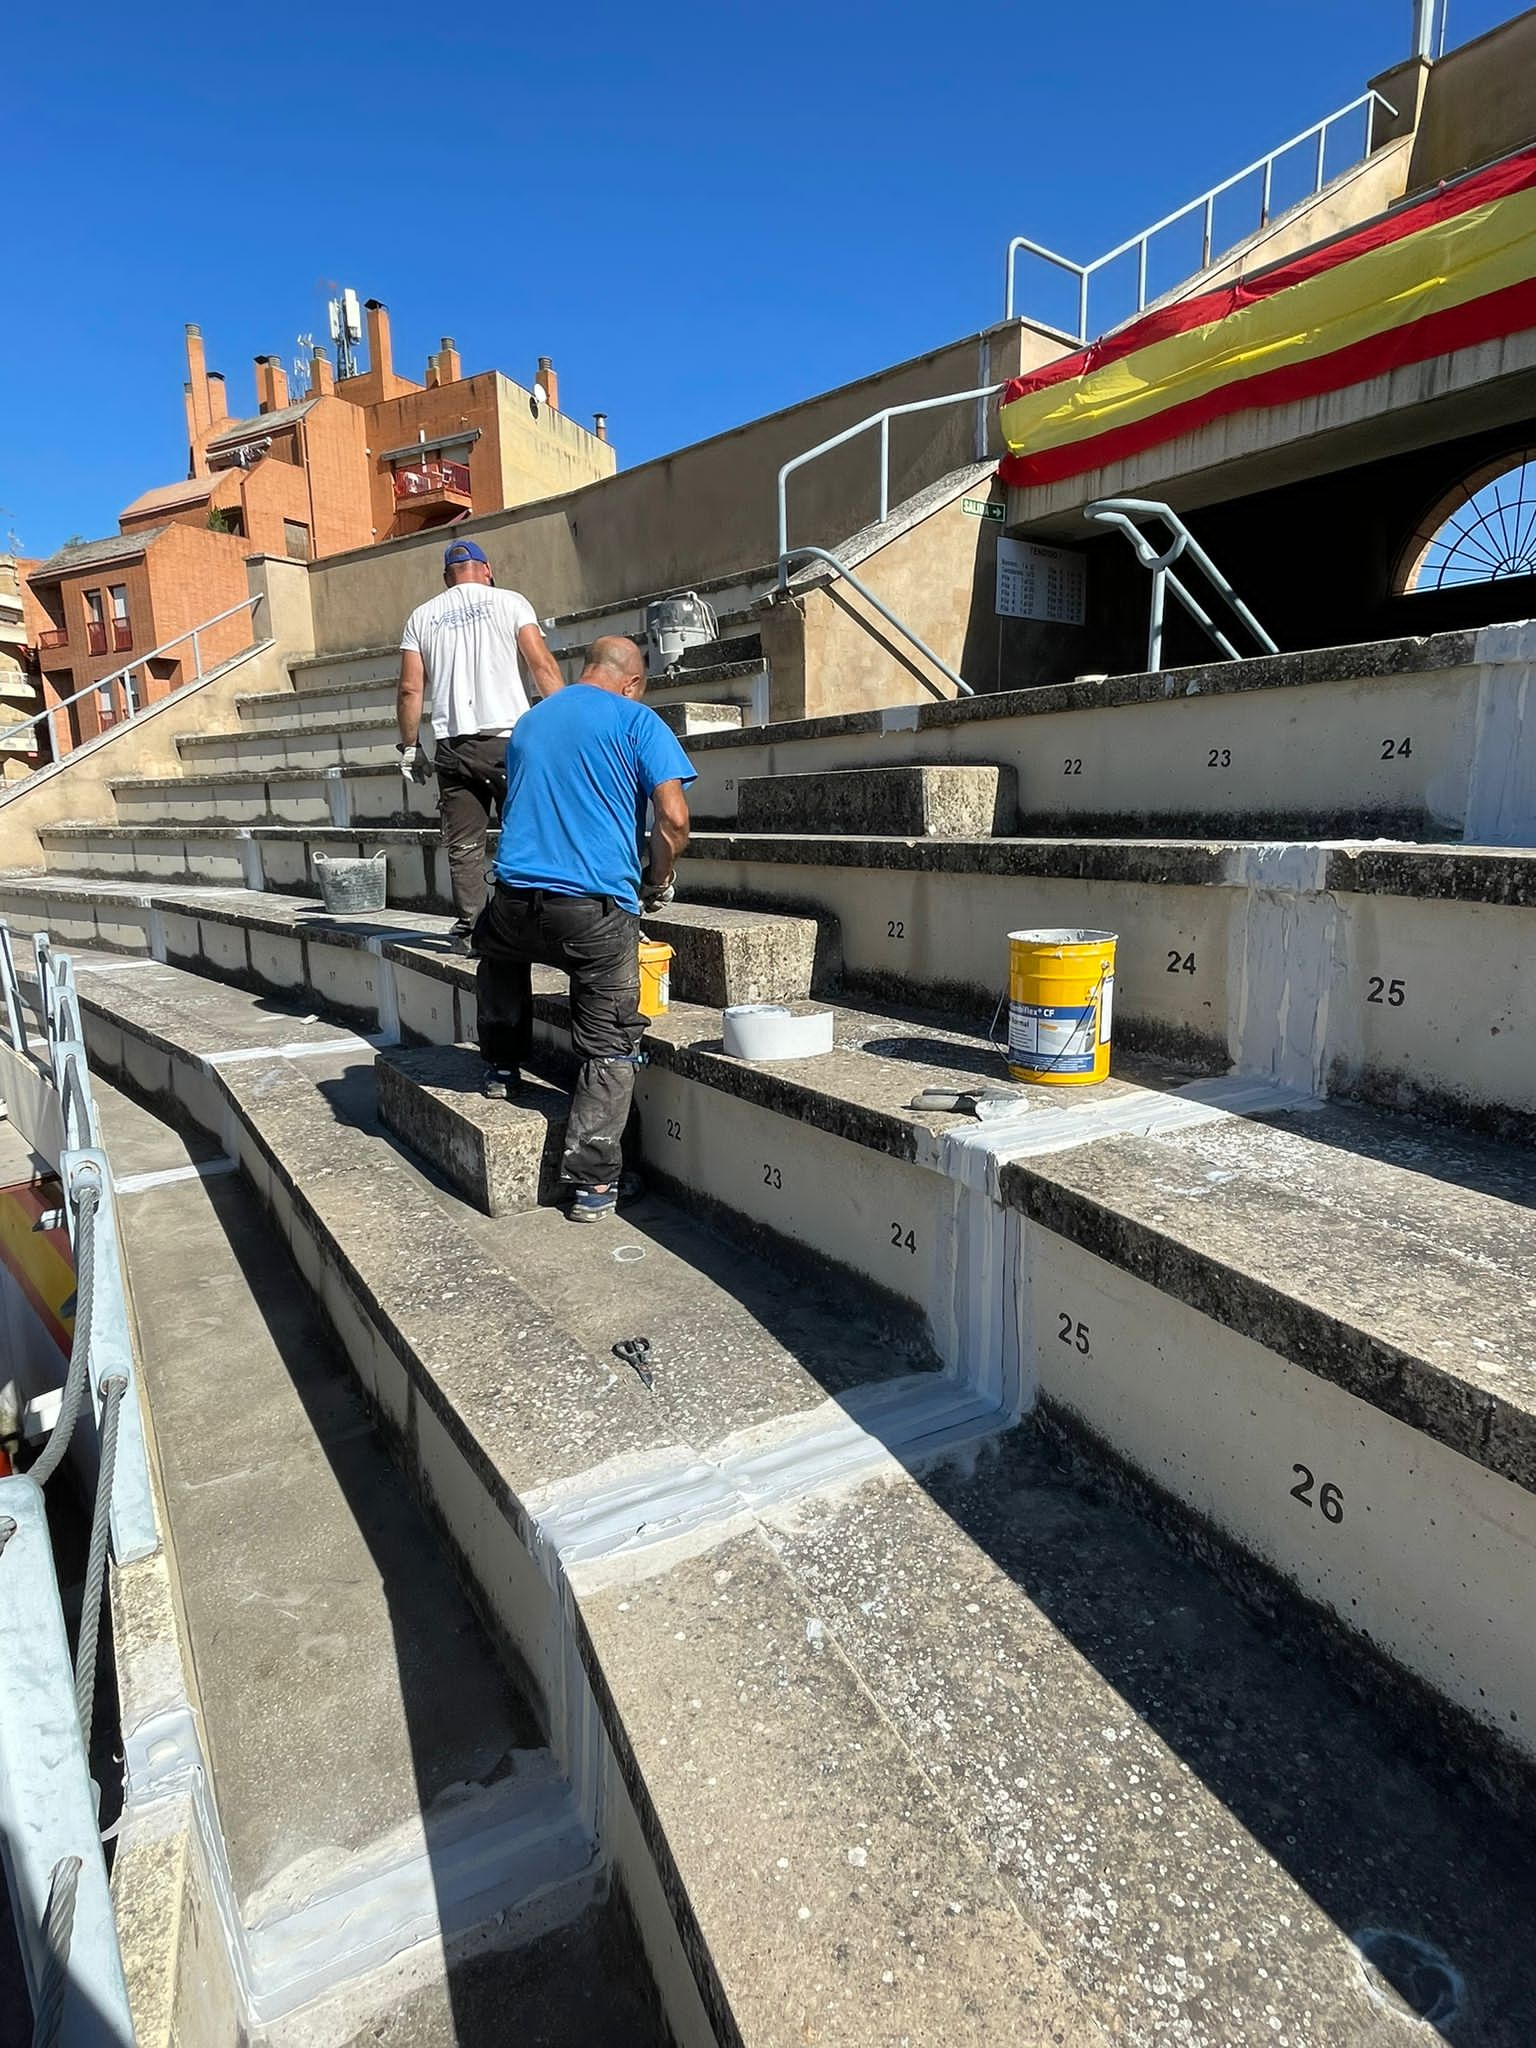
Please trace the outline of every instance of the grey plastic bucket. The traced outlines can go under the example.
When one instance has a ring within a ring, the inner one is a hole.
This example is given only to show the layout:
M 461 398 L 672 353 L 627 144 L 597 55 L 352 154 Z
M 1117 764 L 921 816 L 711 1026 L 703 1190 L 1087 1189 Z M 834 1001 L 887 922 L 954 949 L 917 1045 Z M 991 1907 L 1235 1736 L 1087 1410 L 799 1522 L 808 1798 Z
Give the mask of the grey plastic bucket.
M 317 854 L 314 864 L 325 909 L 332 914 L 378 912 L 386 908 L 386 855 L 382 852 L 367 858 L 331 858 Z

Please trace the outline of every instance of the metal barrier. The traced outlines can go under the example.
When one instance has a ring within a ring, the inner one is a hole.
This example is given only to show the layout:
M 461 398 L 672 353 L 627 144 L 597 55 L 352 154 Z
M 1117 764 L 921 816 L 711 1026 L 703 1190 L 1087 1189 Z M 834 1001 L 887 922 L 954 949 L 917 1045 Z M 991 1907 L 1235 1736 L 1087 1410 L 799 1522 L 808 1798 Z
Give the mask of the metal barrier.
M 1151 239 L 1198 212 L 1202 218 L 1202 259 L 1191 277 L 1209 267 L 1213 259 L 1215 203 L 1223 195 L 1253 176 L 1261 175 L 1258 232 L 1268 225 L 1271 216 L 1275 167 L 1280 160 L 1309 141 L 1316 145 L 1309 198 L 1322 190 L 1325 179 L 1325 160 L 1328 132 L 1334 125 L 1362 109 L 1366 109 L 1366 139 L 1359 161 L 1370 155 L 1370 124 L 1376 106 L 1395 119 L 1398 111 L 1378 92 L 1373 88 L 1092 262 L 1082 265 L 1024 236 L 1014 236 L 1008 246 L 1006 264 L 1005 319 L 1015 319 L 1017 258 L 1022 252 L 1078 278 L 1078 317 L 1076 333 L 1030 322 L 1081 346 L 1090 338 L 1089 299 L 1091 279 L 1109 265 L 1134 251 L 1137 256 L 1136 313 L 1144 311 L 1148 303 L 1148 258 Z
M 808 550 L 789 548 L 788 537 L 787 483 L 791 474 L 834 449 L 872 429 L 879 428 L 879 520 L 884 520 L 889 514 L 890 457 L 890 421 L 894 418 L 966 402 L 981 402 L 994 396 L 1004 387 L 999 383 L 954 394 L 949 394 L 890 407 L 859 422 L 786 462 L 779 470 L 777 488 L 778 586 L 781 591 L 787 586 L 789 556 L 802 554 Z M 985 452 L 983 431 L 978 427 L 976 460 L 982 460 Z
M 5 1023 L 0 1052 L 8 1115 L 29 1143 L 58 1170 L 75 1258 L 76 1304 L 71 1356 L 56 1420 L 44 1450 L 27 1473 L 0 1478 L 0 1851 L 34 2012 L 34 2048 L 130 2048 L 134 2039 L 90 1772 L 98 1636 L 109 1549 L 120 1565 L 150 1555 L 158 1547 L 110 1168 L 103 1149 L 83 1041 L 74 966 L 39 933 L 34 940 L 39 1041 L 35 1046 L 8 928 L 0 922 L 0 983 Z M 96 1418 L 98 1457 L 80 1630 L 70 1659 L 44 1496 L 69 1449 L 88 1396 Z
M 7 752 L 15 752 L 15 736 L 29 729 L 46 726 L 55 761 L 74 749 L 58 747 L 51 719 L 87 697 L 110 691 L 121 683 L 128 710 L 127 719 L 114 718 L 111 730 L 149 708 L 135 703 L 133 672 L 190 640 L 195 673 L 177 687 L 184 688 L 203 679 L 201 636 L 215 626 L 262 603 L 265 593 L 258 591 L 225 610 L 205 620 L 29 718 L 5 725 L 0 731 Z
M 1097 500 L 1084 507 L 1084 517 L 1120 529 L 1152 578 L 1146 670 L 1156 673 L 1161 667 L 1166 592 L 1170 590 L 1228 659 L 1243 659 L 1239 650 L 1173 572 L 1173 563 L 1184 557 L 1200 571 L 1265 653 L 1279 652 L 1275 642 L 1173 510 L 1161 502 L 1124 498 Z M 1174 538 L 1158 553 L 1135 523 L 1136 518 L 1156 518 L 1165 523 Z

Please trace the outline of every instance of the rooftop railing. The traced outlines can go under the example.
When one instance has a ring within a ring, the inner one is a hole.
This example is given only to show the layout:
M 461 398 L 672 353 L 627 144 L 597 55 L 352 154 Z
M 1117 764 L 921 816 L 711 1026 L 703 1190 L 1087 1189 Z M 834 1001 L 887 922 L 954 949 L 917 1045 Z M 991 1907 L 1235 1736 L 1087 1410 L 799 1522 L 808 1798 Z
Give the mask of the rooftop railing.
M 1180 223 L 1199 217 L 1201 228 L 1201 260 L 1187 276 L 1199 275 L 1224 250 L 1216 246 L 1216 201 L 1249 179 L 1258 179 L 1258 217 L 1253 229 L 1231 238 L 1222 248 L 1230 248 L 1252 231 L 1261 231 L 1272 218 L 1276 167 L 1294 152 L 1311 147 L 1310 185 L 1303 197 L 1312 197 L 1322 190 L 1326 173 L 1326 153 L 1330 129 L 1361 110 L 1365 110 L 1365 138 L 1357 163 L 1370 153 L 1370 127 L 1376 106 L 1395 119 L 1397 110 L 1373 88 L 1090 263 L 1082 265 L 1024 236 L 1014 236 L 1008 246 L 1006 268 L 1005 319 L 1020 317 L 1016 310 L 1017 259 L 1022 253 L 1077 280 L 1077 324 L 1075 332 L 1034 321 L 1030 322 L 1081 346 L 1104 327 L 1091 325 L 1090 286 L 1107 267 L 1134 253 L 1136 260 L 1135 313 L 1143 312 L 1149 303 L 1149 255 L 1154 239 Z

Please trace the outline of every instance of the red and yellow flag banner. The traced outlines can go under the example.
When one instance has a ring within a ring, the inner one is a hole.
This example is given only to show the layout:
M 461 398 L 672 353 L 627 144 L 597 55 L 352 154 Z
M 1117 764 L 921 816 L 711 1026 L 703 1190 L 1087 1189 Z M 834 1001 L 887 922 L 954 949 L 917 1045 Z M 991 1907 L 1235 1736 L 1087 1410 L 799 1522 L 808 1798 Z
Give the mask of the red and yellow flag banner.
M 1149 313 L 1090 346 L 1005 385 L 999 414 L 1008 449 L 999 474 L 1012 486 L 1045 484 L 1121 460 L 1230 414 L 1316 397 L 1420 361 L 1536 326 L 1536 152 L 1533 147 L 1465 178 L 1407 207 L 1267 271 Z

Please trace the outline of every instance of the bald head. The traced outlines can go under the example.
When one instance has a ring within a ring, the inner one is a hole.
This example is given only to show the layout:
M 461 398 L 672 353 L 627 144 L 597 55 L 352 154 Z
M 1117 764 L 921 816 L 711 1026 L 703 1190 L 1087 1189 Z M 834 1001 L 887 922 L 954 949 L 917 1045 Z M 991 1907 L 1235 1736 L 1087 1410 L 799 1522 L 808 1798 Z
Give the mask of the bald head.
M 646 678 L 644 655 L 632 639 L 617 635 L 600 637 L 591 644 L 580 682 L 637 698 L 643 694 Z

